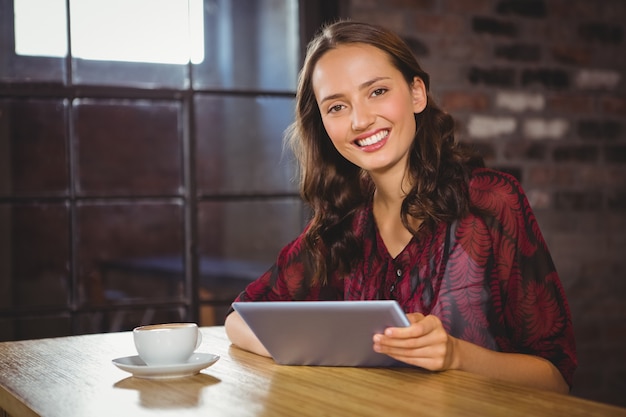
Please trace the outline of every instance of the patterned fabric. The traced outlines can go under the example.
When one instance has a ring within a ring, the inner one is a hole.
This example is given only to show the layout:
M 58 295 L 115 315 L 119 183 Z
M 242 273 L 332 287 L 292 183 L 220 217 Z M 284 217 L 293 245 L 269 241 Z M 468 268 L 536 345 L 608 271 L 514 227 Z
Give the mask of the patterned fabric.
M 302 235 L 282 249 L 273 267 L 251 284 L 238 296 L 237 301 L 316 300 L 363 300 L 396 299 L 405 311 L 437 315 L 450 335 L 493 350 L 530 354 L 546 358 L 559 369 L 570 386 L 577 363 L 573 330 L 569 308 L 562 285 L 533 213 L 521 186 L 513 176 L 496 171 L 482 168 L 475 171 L 469 185 L 471 205 L 480 215 L 472 214 L 451 224 L 439 224 L 435 231 L 418 239 L 413 238 L 398 256 L 392 258 L 385 247 L 374 220 L 371 202 L 355 216 L 354 230 L 363 242 L 363 256 L 358 265 L 348 276 L 343 277 L 333 274 L 326 286 L 308 285 L 305 277 L 310 275 L 310 260 L 304 246 Z

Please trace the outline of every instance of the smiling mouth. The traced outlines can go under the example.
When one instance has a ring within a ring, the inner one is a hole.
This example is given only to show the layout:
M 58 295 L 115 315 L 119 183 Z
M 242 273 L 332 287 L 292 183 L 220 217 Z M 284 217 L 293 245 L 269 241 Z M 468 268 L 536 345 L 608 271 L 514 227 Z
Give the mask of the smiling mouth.
M 385 138 L 389 135 L 389 130 L 383 130 L 373 135 L 366 138 L 360 140 L 356 140 L 355 143 L 360 147 L 370 146 L 375 144 L 379 142 Z

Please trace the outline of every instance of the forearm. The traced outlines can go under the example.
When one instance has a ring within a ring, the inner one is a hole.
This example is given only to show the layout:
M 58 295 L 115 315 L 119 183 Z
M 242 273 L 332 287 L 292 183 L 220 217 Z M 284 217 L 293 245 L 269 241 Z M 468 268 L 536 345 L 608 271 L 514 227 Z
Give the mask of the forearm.
M 231 342 L 240 348 L 263 356 L 271 356 L 241 317 L 237 312 L 232 312 L 227 317 L 225 321 L 225 330 L 227 335 Z
M 540 357 L 524 354 L 495 352 L 462 340 L 454 338 L 455 347 L 453 351 L 456 352 L 452 367 L 458 369 L 536 388 L 549 390 L 561 393 L 569 393 L 569 387 L 559 370 L 549 361 Z

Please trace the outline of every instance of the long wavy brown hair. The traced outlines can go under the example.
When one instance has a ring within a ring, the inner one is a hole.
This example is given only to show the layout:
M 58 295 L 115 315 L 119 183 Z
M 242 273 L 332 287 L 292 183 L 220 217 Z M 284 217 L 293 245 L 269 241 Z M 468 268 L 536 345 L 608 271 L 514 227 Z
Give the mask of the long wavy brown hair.
M 362 256 L 362 246 L 352 230 L 355 211 L 368 202 L 374 192 L 374 185 L 366 172 L 346 159 L 336 150 L 324 128 L 312 85 L 312 74 L 318 61 L 326 52 L 341 45 L 359 43 L 377 47 L 388 55 L 392 63 L 403 75 L 409 86 L 417 75 L 429 90 L 429 75 L 423 71 L 407 44 L 396 34 L 380 26 L 350 21 L 341 21 L 322 27 L 308 45 L 305 59 L 298 80 L 295 121 L 286 132 L 286 144 L 290 146 L 299 163 L 299 181 L 301 197 L 311 206 L 313 216 L 305 232 L 305 243 L 311 254 L 312 280 L 326 284 L 330 271 L 346 275 Z M 404 226 L 415 235 L 434 228 L 438 222 L 448 222 L 466 215 L 470 210 L 467 185 L 473 168 L 484 165 L 482 159 L 467 148 L 459 146 L 454 138 L 454 119 L 439 108 L 428 93 L 427 107 L 415 117 L 417 126 L 408 161 L 408 173 L 412 186 L 402 203 L 401 218 Z M 411 228 L 409 217 L 422 220 L 418 229 Z

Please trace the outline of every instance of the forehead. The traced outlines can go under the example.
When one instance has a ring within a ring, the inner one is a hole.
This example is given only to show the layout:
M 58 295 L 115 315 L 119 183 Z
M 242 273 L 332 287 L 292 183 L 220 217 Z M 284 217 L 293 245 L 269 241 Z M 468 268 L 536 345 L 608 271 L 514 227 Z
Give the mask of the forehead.
M 317 96 L 318 90 L 345 88 L 356 85 L 377 77 L 394 77 L 401 76 L 400 72 L 396 69 L 387 53 L 376 47 L 365 44 L 346 44 L 327 51 L 317 62 L 312 73 L 312 84 Z

